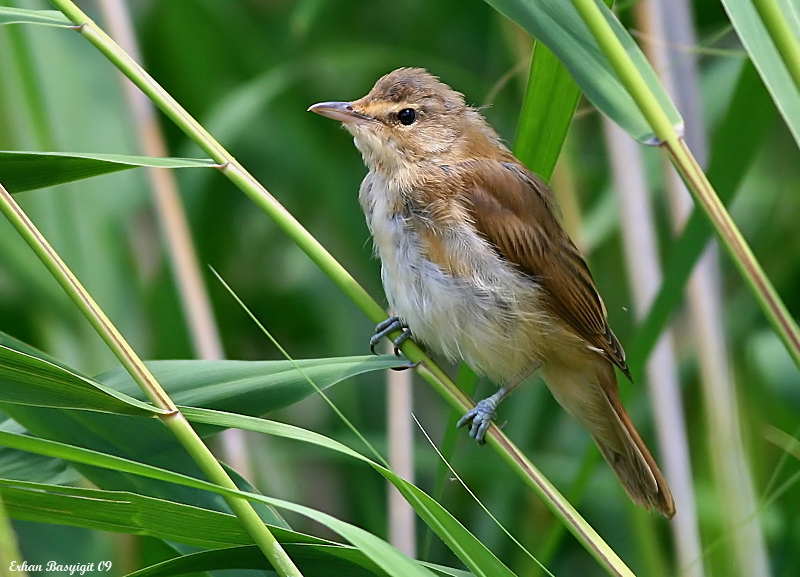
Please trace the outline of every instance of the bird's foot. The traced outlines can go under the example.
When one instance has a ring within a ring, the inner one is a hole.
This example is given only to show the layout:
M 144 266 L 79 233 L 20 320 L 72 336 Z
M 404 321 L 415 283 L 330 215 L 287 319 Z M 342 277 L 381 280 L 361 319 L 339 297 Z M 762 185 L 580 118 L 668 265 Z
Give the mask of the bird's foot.
M 405 341 L 411 337 L 411 332 L 407 325 L 396 316 L 390 316 L 376 326 L 375 331 L 369 342 L 370 350 L 373 354 L 377 354 L 375 348 L 381 339 L 387 336 L 392 332 L 398 330 L 403 331 L 401 335 L 394 339 L 392 342 L 394 346 L 394 352 L 396 356 L 400 356 L 399 348 Z
M 489 426 L 496 416 L 496 411 L 497 403 L 493 397 L 489 397 L 478 402 L 476 406 L 465 414 L 457 423 L 457 427 L 460 428 L 470 423 L 469 436 L 477 441 L 481 445 L 485 444 L 484 435 Z
M 420 361 L 414 362 L 410 362 L 410 361 L 405 364 L 400 366 L 395 367 L 391 367 L 390 366 L 391 370 L 399 372 L 411 369 L 413 369 L 420 365 Z

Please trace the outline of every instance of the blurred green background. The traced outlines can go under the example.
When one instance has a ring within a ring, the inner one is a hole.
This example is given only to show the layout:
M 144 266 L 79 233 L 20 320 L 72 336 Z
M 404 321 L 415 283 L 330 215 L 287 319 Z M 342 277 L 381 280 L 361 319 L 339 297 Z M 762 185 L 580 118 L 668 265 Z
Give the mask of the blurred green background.
M 383 304 L 378 267 L 356 195 L 365 170 L 350 137 L 335 123 L 306 112 L 308 105 L 325 100 L 350 100 L 364 95 L 379 76 L 399 66 L 424 66 L 480 107 L 494 128 L 513 146 L 530 60 L 531 41 L 526 34 L 481 0 L 300 1 L 139 0 L 129 3 L 146 70 L 195 117 Z M 372 323 L 238 190 L 214 170 L 180 170 L 176 174 L 228 359 L 283 358 L 209 272 L 213 266 L 293 358 L 364 354 Z M 144 172 L 133 171 L 17 195 L 18 200 L 137 351 L 145 359 L 192 358 L 194 354 L 164 251 Z M 0 149 L 140 153 L 115 69 L 77 33 L 40 27 L 7 26 L 0 29 Z M 730 262 L 722 257 L 724 332 L 739 401 L 741 429 L 761 507 L 760 515 L 774 575 L 792 576 L 800 571 L 800 496 L 796 488 L 798 461 L 763 438 L 770 426 L 797 435 L 800 418 L 800 380 L 796 369 Z M 635 327 L 619 232 L 619 220 L 598 113 L 582 100 L 557 170 L 556 182 L 572 181 L 560 194 L 563 205 L 579 207 L 569 222 L 584 247 L 616 333 L 629 350 Z M 782 120 L 769 127 L 730 211 L 795 319 L 800 310 L 800 154 Z M 8 224 L 0 224 L 0 329 L 92 375 L 117 367 L 117 362 Z M 268 494 L 313 506 L 386 536 L 385 482 L 365 469 L 322 452 L 252 436 L 250 445 L 254 484 Z M 587 434 L 561 410 L 541 384 L 524 388 L 500 412 L 507 433 L 561 490 L 568 490 L 591 444 Z M 676 315 L 676 342 L 704 548 L 709 574 L 726 575 L 730 528 L 721 517 L 709 466 L 706 418 L 698 385 L 697 350 L 684 317 Z M 452 461 L 484 504 L 532 551 L 538 550 L 554 521 L 543 505 L 523 488 L 491 451 L 478 448 L 462 434 Z M 745 56 L 718 2 L 698 0 L 692 4 L 700 45 L 679 48 L 699 54 L 704 119 L 711 134 L 725 111 Z M 24 556 L 29 560 L 111 558 L 130 568 L 167 554 L 165 546 L 154 541 L 22 522 L 16 524 Z M 578 509 L 635 570 L 647 567 L 649 551 L 641 547 L 634 512 L 605 464 L 594 469 Z M 330 397 L 373 443 L 385 448 L 385 396 L 382 378 L 374 375 L 335 386 Z M 442 502 L 519 574 L 530 574 L 530 563 L 454 483 L 447 483 Z M 350 442 L 351 434 L 320 400 L 315 397 L 273 416 Z M 436 442 L 441 441 L 450 416 L 446 405 L 421 381 L 415 385 L 415 413 Z M 556 575 L 600 575 L 600 570 L 577 542 L 566 536 L 548 566 Z M 671 240 L 658 150 L 643 151 L 653 188 L 661 251 L 669 257 Z M 644 386 L 621 383 L 634 421 L 651 447 L 655 444 Z M 431 492 L 438 461 L 422 435 L 416 434 L 417 485 Z M 204 156 L 166 120 L 163 126 L 171 156 Z M 457 566 L 454 556 L 434 539 L 428 559 Z M 655 525 L 666 559 L 671 550 L 666 522 Z M 304 520 L 290 518 L 296 529 L 328 535 Z M 48 3 L 32 1 L 1 4 L 44 9 Z M 92 1 L 79 5 L 104 25 Z M 618 10 L 624 23 L 633 26 L 628 4 Z M 787 490 L 772 502 L 774 491 L 788 480 Z

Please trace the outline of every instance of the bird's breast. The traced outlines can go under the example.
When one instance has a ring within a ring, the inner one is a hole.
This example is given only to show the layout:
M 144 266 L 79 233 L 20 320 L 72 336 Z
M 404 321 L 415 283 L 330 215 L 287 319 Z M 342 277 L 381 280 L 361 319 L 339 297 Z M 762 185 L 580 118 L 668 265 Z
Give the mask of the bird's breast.
M 414 196 L 372 171 L 363 181 L 359 195 L 382 267 L 382 282 L 393 313 L 406 321 L 416 339 L 451 360 L 464 360 L 474 369 L 498 383 L 506 382 L 534 370 L 545 356 L 552 322 L 541 305 L 542 291 L 532 278 L 523 274 L 504 259 L 479 235 L 467 220 L 430 221 L 429 212 L 411 205 L 408 199 Z

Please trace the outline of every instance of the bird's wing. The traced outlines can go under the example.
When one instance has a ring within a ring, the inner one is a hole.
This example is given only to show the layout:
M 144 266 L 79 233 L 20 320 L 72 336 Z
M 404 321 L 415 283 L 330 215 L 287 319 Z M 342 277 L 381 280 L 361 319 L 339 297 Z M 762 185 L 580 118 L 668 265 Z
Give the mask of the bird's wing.
M 605 306 L 596 288 L 591 274 L 582 256 L 560 224 L 552 192 L 542 180 L 511 157 L 508 162 L 487 159 L 470 161 L 449 167 L 450 175 L 456 179 L 458 193 L 471 212 L 477 231 L 502 255 L 536 280 L 546 291 L 549 312 L 564 322 L 591 346 L 600 350 L 630 378 L 623 348 L 609 326 Z

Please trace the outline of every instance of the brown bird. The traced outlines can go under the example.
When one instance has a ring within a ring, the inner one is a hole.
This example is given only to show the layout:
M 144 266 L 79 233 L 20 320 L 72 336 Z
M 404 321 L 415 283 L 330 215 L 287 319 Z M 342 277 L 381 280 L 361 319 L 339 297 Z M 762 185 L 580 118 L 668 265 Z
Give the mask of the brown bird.
M 453 361 L 463 360 L 474 370 L 502 386 L 497 393 L 482 401 L 459 421 L 459 426 L 470 424 L 470 435 L 481 443 L 499 402 L 537 369 L 560 404 L 587 428 L 632 500 L 671 519 L 676 509 L 667 483 L 620 402 L 614 365 L 630 378 L 624 351 L 607 322 L 607 312 L 585 261 L 559 222 L 556 201 L 547 185 L 513 156 L 478 111 L 465 103 L 464 97 L 421 68 L 401 68 L 379 79 L 368 95 L 352 102 L 325 102 L 313 105 L 308 110 L 339 121 L 351 133 L 369 171 L 360 188 L 359 198 L 381 262 L 383 285 L 394 316 L 378 326 L 371 344 L 398 328 L 409 329 L 416 340 Z M 407 330 L 396 344 L 410 336 Z

